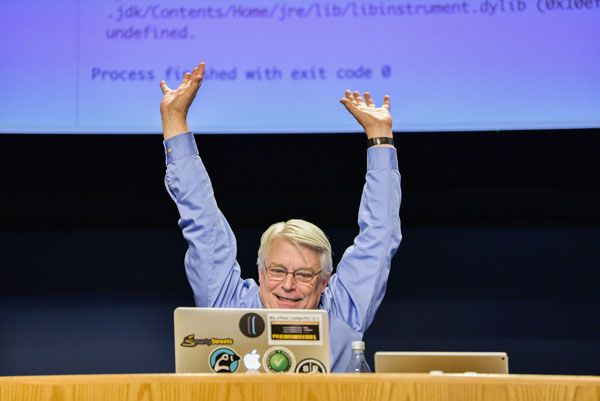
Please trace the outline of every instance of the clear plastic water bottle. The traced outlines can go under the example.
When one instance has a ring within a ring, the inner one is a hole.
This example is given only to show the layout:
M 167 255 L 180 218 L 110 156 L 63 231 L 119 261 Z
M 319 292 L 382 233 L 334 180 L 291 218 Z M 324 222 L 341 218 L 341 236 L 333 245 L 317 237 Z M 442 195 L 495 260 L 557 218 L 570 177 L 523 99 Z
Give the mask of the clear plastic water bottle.
M 352 344 L 353 355 L 346 372 L 351 373 L 370 373 L 371 371 L 365 358 L 364 352 L 365 348 L 365 343 L 362 341 L 353 341 Z

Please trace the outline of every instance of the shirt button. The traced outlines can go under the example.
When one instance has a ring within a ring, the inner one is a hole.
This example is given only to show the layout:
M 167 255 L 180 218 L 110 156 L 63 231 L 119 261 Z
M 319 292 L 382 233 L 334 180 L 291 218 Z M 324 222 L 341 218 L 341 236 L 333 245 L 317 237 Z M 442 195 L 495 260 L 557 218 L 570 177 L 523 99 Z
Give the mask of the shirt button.
M 171 186 L 171 182 L 169 180 L 168 182 L 168 186 Z
M 168 151 L 170 154 L 172 152 L 172 148 L 168 148 L 167 152 Z

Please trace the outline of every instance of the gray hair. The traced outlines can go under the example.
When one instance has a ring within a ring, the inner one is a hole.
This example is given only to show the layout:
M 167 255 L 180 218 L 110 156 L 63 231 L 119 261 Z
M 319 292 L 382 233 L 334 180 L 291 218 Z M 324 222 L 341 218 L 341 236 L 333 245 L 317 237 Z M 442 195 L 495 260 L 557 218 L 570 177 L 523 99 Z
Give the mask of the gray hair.
M 324 276 L 331 274 L 332 270 L 332 251 L 330 242 L 322 230 L 312 223 L 299 219 L 292 219 L 285 222 L 280 222 L 272 224 L 262 235 L 258 252 L 257 264 L 259 269 L 263 267 L 268 250 L 273 240 L 281 238 L 289 240 L 296 246 L 301 245 L 307 247 L 320 255 L 322 272 Z

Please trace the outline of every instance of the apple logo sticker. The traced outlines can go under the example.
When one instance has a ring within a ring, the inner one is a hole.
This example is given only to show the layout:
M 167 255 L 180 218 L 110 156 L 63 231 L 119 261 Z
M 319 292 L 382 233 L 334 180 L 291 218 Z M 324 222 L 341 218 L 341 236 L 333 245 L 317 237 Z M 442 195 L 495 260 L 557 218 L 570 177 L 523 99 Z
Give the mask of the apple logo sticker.
M 257 354 L 257 350 L 255 348 L 250 354 L 246 354 L 243 359 L 244 366 L 246 367 L 247 371 L 247 373 L 258 373 L 258 370 L 261 366 L 260 358 L 261 354 Z

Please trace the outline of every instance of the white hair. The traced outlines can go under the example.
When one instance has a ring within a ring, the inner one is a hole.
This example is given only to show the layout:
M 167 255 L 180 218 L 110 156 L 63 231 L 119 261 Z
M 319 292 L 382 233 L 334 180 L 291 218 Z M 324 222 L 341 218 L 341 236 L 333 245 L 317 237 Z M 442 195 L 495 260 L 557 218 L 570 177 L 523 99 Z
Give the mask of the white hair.
M 332 273 L 332 251 L 330 242 L 322 230 L 312 223 L 299 219 L 292 219 L 285 222 L 280 222 L 272 224 L 262 235 L 258 252 L 257 264 L 259 269 L 264 267 L 265 259 L 272 241 L 280 238 L 288 240 L 297 246 L 302 245 L 316 252 L 321 257 L 321 267 L 324 277 Z

